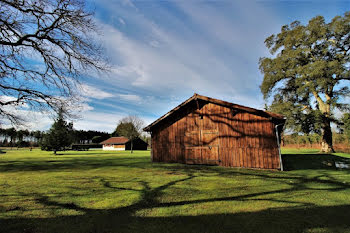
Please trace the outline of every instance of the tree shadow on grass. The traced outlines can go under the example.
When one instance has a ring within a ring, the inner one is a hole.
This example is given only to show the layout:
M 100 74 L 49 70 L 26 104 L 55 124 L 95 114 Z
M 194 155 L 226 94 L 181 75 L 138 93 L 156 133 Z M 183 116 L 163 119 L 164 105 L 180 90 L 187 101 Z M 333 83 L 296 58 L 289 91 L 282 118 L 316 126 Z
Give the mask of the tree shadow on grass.
M 33 171 L 52 170 L 50 171 L 69 170 L 85 170 L 108 167 L 112 167 L 147 168 L 168 169 L 176 172 L 177 168 L 182 169 L 199 171 L 216 172 L 216 170 L 221 170 L 212 167 L 197 165 L 188 165 L 173 163 L 154 163 L 150 162 L 150 157 L 146 156 L 128 156 L 128 154 L 102 154 L 98 152 L 88 153 L 68 153 L 61 154 L 65 156 L 48 156 L 47 159 L 39 158 L 32 158 L 10 161 L 4 160 L 0 160 L 0 172 Z M 289 171 L 294 170 L 317 169 L 337 169 L 335 165 L 336 161 L 350 165 L 350 159 L 337 156 L 330 154 L 310 154 L 282 154 L 282 158 L 284 170 Z M 235 169 L 226 169 L 228 172 Z M 256 171 L 257 173 L 261 173 L 261 171 Z M 84 155 L 89 155 L 85 157 Z
M 7 233 L 18 232 L 34 233 L 49 232 L 53 233 L 57 232 L 61 233 L 68 232 L 76 233 L 85 232 L 97 232 L 101 233 L 114 232 L 122 233 L 141 232 L 171 232 L 196 233 L 201 232 L 205 233 L 230 232 L 307 232 L 314 229 L 318 232 L 350 232 L 350 227 L 349 218 L 345 213 L 350 213 L 350 205 L 335 206 L 303 208 L 270 209 L 254 212 L 243 212 L 232 214 L 214 214 L 190 216 L 152 217 L 132 216 L 128 215 L 128 212 L 108 210 L 94 210 L 86 212 L 84 215 L 67 217 L 20 219 L 2 219 L 0 228 L 1 232 Z
M 0 172 L 32 171 L 43 171 L 48 170 L 52 171 L 67 170 L 86 170 L 99 168 L 110 167 L 135 167 L 144 168 L 152 166 L 149 160 L 149 158 L 141 157 L 130 158 L 124 157 L 107 158 L 89 157 L 84 158 L 80 157 L 75 157 L 61 158 L 61 155 L 56 157 L 50 157 L 46 160 L 40 159 L 42 158 L 28 160 L 8 161 L 0 161 Z
M 265 191 L 259 191 L 229 196 L 200 199 L 187 199 L 183 201 L 161 201 L 167 189 L 177 184 L 189 182 L 202 174 L 192 173 L 192 170 L 187 170 L 186 176 L 165 183 L 153 188 L 146 180 L 136 180 L 142 188 L 138 189 L 118 187 L 118 183 L 112 183 L 104 177 L 99 178 L 101 185 L 117 195 L 117 190 L 128 190 L 140 193 L 139 200 L 128 206 L 111 209 L 94 209 L 80 206 L 72 202 L 60 203 L 40 194 L 34 194 L 38 203 L 48 208 L 59 208 L 77 211 L 80 215 L 70 216 L 58 216 L 50 218 L 26 218 L 0 219 L 0 232 L 10 233 L 15 232 L 61 232 L 72 232 L 76 233 L 83 232 L 182 232 L 190 233 L 195 232 L 302 232 L 310 231 L 343 232 L 350 231 L 350 223 L 349 219 L 350 205 L 345 204 L 334 206 L 320 206 L 306 202 L 285 200 L 282 195 L 275 194 L 289 194 L 295 191 L 318 191 L 318 187 L 314 188 L 307 186 L 310 182 L 321 185 L 328 185 L 319 190 L 342 191 L 350 189 L 349 184 L 332 179 L 324 174 L 310 178 L 302 176 L 287 177 L 292 181 L 287 187 Z M 181 216 L 177 215 L 169 216 L 154 216 L 140 213 L 140 211 L 181 206 L 187 206 L 191 208 L 202 208 L 196 204 L 214 203 L 223 202 L 232 206 L 233 213 L 221 214 L 219 209 L 217 214 L 204 214 Z M 260 200 L 272 202 L 283 202 L 294 205 L 289 207 L 269 208 L 252 212 L 235 212 L 235 207 L 243 202 L 259 203 Z M 236 172 L 235 174 L 223 173 L 227 175 L 258 176 L 265 179 L 275 179 L 282 183 L 285 182 L 286 176 L 280 181 L 281 177 L 261 173 L 252 175 L 246 173 Z
M 340 163 L 349 164 L 350 166 L 350 159 L 330 154 L 282 154 L 282 158 L 284 170 L 288 171 L 293 170 L 319 169 L 337 169 L 336 164 L 336 163 Z

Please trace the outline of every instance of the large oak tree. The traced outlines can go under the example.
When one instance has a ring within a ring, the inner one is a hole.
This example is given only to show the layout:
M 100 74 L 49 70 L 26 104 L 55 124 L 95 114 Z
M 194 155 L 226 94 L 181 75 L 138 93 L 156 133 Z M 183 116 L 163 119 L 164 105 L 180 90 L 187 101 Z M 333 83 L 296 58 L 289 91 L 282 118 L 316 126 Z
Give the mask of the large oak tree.
M 0 119 L 7 119 L 14 123 L 19 123 L 20 117 L 14 110 L 13 106 L 29 106 L 36 110 L 51 109 L 58 110 L 65 107 L 77 93 L 77 84 L 83 72 L 100 71 L 106 70 L 106 64 L 102 48 L 96 41 L 98 29 L 91 12 L 89 12 L 83 0 L 0 0 Z
M 273 57 L 265 57 L 260 59 L 260 69 L 264 75 L 263 81 L 260 87 L 265 99 L 268 100 L 272 95 L 272 102 L 270 109 L 286 115 L 288 119 L 288 124 L 293 130 L 307 133 L 320 131 L 322 134 L 322 152 L 329 152 L 334 151 L 332 141 L 331 122 L 337 122 L 333 114 L 335 109 L 345 110 L 349 107 L 348 103 L 344 102 L 344 98 L 349 95 L 348 81 L 350 80 L 350 11 L 341 16 L 336 16 L 328 23 L 326 23 L 324 17 L 320 16 L 315 17 L 310 20 L 307 25 L 302 25 L 300 22 L 296 21 L 288 25 L 283 26 L 280 33 L 272 35 L 265 40 L 265 44 L 270 50 Z

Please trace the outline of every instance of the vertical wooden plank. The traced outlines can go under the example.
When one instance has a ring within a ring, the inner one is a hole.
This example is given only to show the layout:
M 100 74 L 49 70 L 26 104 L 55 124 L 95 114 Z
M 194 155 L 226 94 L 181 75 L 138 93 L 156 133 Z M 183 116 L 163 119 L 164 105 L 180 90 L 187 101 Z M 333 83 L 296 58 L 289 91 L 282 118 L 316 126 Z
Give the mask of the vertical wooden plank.
M 272 150 L 270 146 L 268 149 L 267 147 L 268 155 L 268 168 L 271 169 L 272 167 L 272 155 L 271 157 L 272 153 Z
M 249 125 L 247 123 L 249 119 L 249 115 L 248 113 L 244 113 L 243 118 L 243 124 L 244 138 L 243 145 L 245 158 L 244 156 L 245 162 L 245 167 L 250 167 L 250 158 L 249 151 L 247 149 L 249 146 L 248 142 L 249 138 L 248 135 Z
M 263 167 L 261 168 L 267 168 L 267 156 L 266 149 L 265 148 L 261 148 L 262 157 L 263 161 Z
M 270 145 L 271 151 L 271 168 L 273 168 L 274 169 L 276 165 L 276 158 L 275 154 L 277 141 L 275 132 L 274 125 L 271 121 L 270 124 L 271 140 L 271 147 Z
M 255 122 L 254 115 L 252 114 L 248 114 L 250 115 L 249 120 L 250 129 L 249 133 L 250 141 L 250 147 L 253 148 L 255 147 Z M 255 155 L 254 157 L 254 151 L 252 148 L 252 152 L 253 158 L 252 164 L 256 164 L 254 162 Z
M 262 149 L 261 147 L 258 148 L 259 160 L 259 168 L 264 168 L 263 154 Z
M 249 161 L 247 148 L 246 145 L 243 149 L 243 153 L 244 157 L 243 156 L 244 162 L 244 167 L 249 167 Z
M 271 162 L 270 167 L 272 170 L 274 167 L 274 162 L 275 164 L 274 159 L 274 148 L 271 147 L 270 150 L 270 158 Z
M 222 158 L 222 162 L 223 166 L 227 167 L 227 152 L 224 148 L 222 151 L 223 155 Z
M 264 120 L 260 117 L 258 117 L 258 148 L 262 148 L 263 147 L 262 144 L 263 126 L 263 124 L 262 120 Z
M 270 148 L 274 148 L 276 144 L 276 140 L 274 126 L 272 122 L 269 122 L 269 133 L 268 131 L 270 141 L 269 142 L 269 146 Z
M 241 114 L 239 113 L 235 116 L 237 127 L 236 126 L 237 132 L 237 148 L 241 148 L 242 133 L 241 128 Z
M 253 149 L 252 147 L 253 154 L 253 158 L 254 168 L 258 168 L 259 166 L 259 162 L 258 151 L 256 147 L 254 147 Z
M 226 160 L 227 161 L 226 164 L 227 167 L 231 167 L 232 165 L 231 166 L 232 162 L 232 158 L 231 160 L 232 157 L 230 153 L 229 154 L 229 150 L 225 150 L 225 154 Z
M 164 136 L 163 138 L 164 131 L 163 127 L 159 132 L 159 140 L 158 147 L 159 153 L 158 151 L 159 157 L 159 161 L 164 161 L 163 158 L 162 153 L 162 149 L 164 141 Z
M 224 124 L 225 120 L 225 116 L 223 114 L 224 108 L 220 106 L 219 107 L 219 112 L 217 117 L 216 115 L 214 119 L 218 122 L 216 124 L 215 122 L 215 127 L 218 128 L 219 135 L 219 139 L 218 141 L 220 149 L 219 150 L 219 158 L 220 160 L 224 160 L 225 159 L 226 147 L 226 142 L 225 138 L 226 132 L 226 125 Z
M 157 143 L 156 135 L 158 135 L 154 132 L 151 136 L 151 145 L 152 155 L 152 159 L 153 161 L 157 161 L 157 153 L 156 149 Z
M 172 147 L 171 146 L 166 146 L 166 151 L 167 155 L 165 156 L 169 157 L 169 161 L 172 162 L 174 161 L 174 154 L 172 150 Z M 171 144 L 171 137 L 172 131 L 172 127 L 169 127 L 168 130 L 169 135 L 168 144 L 169 145 Z
M 264 119 L 261 123 L 262 135 L 260 139 L 261 139 L 261 146 L 262 148 L 266 148 L 266 135 L 267 137 L 266 132 L 266 119 Z
M 242 157 L 242 167 L 246 167 L 246 162 L 247 164 L 246 157 L 246 152 L 244 147 L 239 148 L 241 149 Z
M 230 163 L 230 167 L 234 167 L 235 163 L 235 152 L 232 148 L 231 150 L 228 150 L 227 152 L 229 156 Z
M 252 147 L 255 148 L 257 147 L 257 142 L 256 144 L 257 136 L 257 120 L 255 115 L 251 115 L 252 119 L 252 123 L 251 121 L 252 127 L 251 135 L 252 137 Z
M 172 125 L 170 125 L 167 127 L 168 131 L 168 136 L 167 145 L 165 146 L 167 153 L 167 157 L 169 157 L 169 159 L 172 163 L 174 160 L 174 154 L 172 150 L 172 136 L 173 132 L 172 134 L 173 129 Z
M 180 146 L 180 136 L 181 138 L 180 129 L 180 121 L 177 120 L 175 123 L 175 136 L 174 134 L 175 139 L 174 148 L 176 151 L 176 161 L 179 162 L 181 161 Z
M 268 147 L 266 147 L 264 148 L 265 158 L 266 156 L 265 167 L 263 168 L 269 169 L 270 167 L 270 152 Z
M 180 136 L 180 143 L 179 147 L 180 145 L 181 161 L 184 162 L 185 162 L 185 158 L 184 141 L 185 127 L 186 127 L 184 118 L 183 117 L 180 121 L 180 125 L 179 123 L 180 128 L 179 132 Z
M 253 169 L 256 165 L 255 164 L 255 154 L 254 153 L 255 151 L 253 147 L 251 147 L 249 148 L 250 154 L 251 163 L 250 165 Z
M 252 147 L 250 147 L 252 146 L 248 147 L 249 158 L 250 162 L 249 163 L 249 167 L 252 168 L 255 166 L 254 161 L 254 151 Z M 250 136 L 250 140 L 252 139 Z
M 258 161 L 257 167 L 259 168 L 263 168 L 262 156 L 261 152 L 261 148 L 259 147 L 256 148 L 257 152 L 255 153 L 257 153 Z
M 249 140 L 248 138 L 249 146 L 248 146 L 250 162 L 249 165 L 251 168 L 255 167 L 255 159 L 253 147 L 253 143 L 254 139 L 252 135 L 253 135 L 253 126 L 254 128 L 253 121 L 253 116 L 252 114 L 248 114 L 248 123 L 247 121 L 248 129 L 248 133 L 247 131 L 248 136 Z
M 179 156 L 180 158 L 178 147 L 179 149 L 178 144 L 179 139 L 178 126 L 178 122 L 177 120 L 174 124 L 174 136 L 173 134 L 174 139 L 173 148 L 175 151 L 175 159 L 177 163 L 179 160 Z
M 247 168 L 251 167 L 250 160 L 249 148 L 247 147 L 245 147 L 244 150 L 244 155 L 245 167 L 249 167 Z
M 258 132 L 258 143 L 257 147 L 260 149 L 263 148 L 263 142 L 262 138 L 263 132 L 263 121 L 262 123 L 263 118 L 262 117 L 258 117 L 258 128 L 257 126 Z M 262 169 L 263 165 L 263 162 L 261 150 L 259 150 L 260 160 L 260 166 Z
M 259 148 L 259 135 L 260 137 L 259 132 L 260 132 L 259 125 L 259 116 L 254 116 L 255 120 L 255 124 L 254 122 L 255 128 L 255 148 Z
M 172 150 L 171 153 L 174 153 L 174 161 L 177 162 L 178 160 L 178 154 L 176 149 L 177 147 L 176 148 L 177 134 L 177 121 L 173 123 L 172 128 L 173 128 L 172 133 L 172 148 L 171 146 Z
M 252 119 L 251 114 L 247 113 L 245 128 L 246 128 L 247 142 L 247 148 L 251 148 L 252 146 L 252 139 L 251 132 L 252 130 L 251 117 Z
M 242 133 L 241 142 L 241 148 L 246 148 L 246 142 L 245 127 L 245 114 L 243 113 L 241 113 L 241 124 L 240 128 L 242 129 L 240 129 Z
M 266 169 L 269 169 L 269 163 L 270 165 L 269 158 L 269 151 L 268 147 L 266 147 L 264 148 L 265 160 L 265 164 L 264 162 L 265 166 L 264 168 Z
M 274 150 L 275 163 L 275 167 L 273 168 L 278 169 L 280 168 L 279 155 L 279 151 L 277 146 Z
M 233 117 L 231 113 L 232 125 L 233 129 L 232 130 L 232 134 L 231 134 L 234 138 L 233 149 L 234 147 L 235 153 L 235 167 L 241 167 L 240 160 L 241 162 L 240 154 L 238 150 L 239 150 L 239 139 L 240 135 L 239 130 L 239 119 L 237 115 L 236 115 Z
M 240 162 L 239 149 L 240 148 L 236 147 L 234 149 L 235 158 L 234 156 L 235 160 L 234 165 L 236 167 L 240 167 Z
M 253 147 L 252 149 L 251 147 L 252 153 L 252 167 L 256 168 L 258 167 L 257 163 L 258 165 L 257 156 L 257 152 L 255 147 Z
M 277 162 L 276 157 L 276 153 L 275 155 L 276 151 L 276 148 L 272 148 L 271 150 L 272 152 L 271 156 L 272 162 L 272 169 L 276 169 L 277 168 L 276 165 L 277 165 L 276 162 Z

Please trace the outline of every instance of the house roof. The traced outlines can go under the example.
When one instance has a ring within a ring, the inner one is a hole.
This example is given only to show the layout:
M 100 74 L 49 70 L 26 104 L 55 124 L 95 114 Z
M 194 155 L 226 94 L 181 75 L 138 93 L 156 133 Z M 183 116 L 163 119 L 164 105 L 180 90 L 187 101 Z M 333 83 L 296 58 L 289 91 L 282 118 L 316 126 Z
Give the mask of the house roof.
M 236 104 L 213 98 L 212 98 L 195 93 L 194 95 L 173 109 L 164 115 L 159 118 L 155 121 L 143 129 L 145 131 L 150 131 L 152 127 L 153 127 L 179 110 L 191 102 L 199 99 L 202 100 L 229 108 L 236 109 L 265 117 L 283 121 L 284 123 L 285 119 L 286 118 L 282 115 L 270 112 L 257 109 L 248 107 L 241 105 Z
M 101 142 L 100 144 L 112 144 L 119 145 L 127 143 L 129 140 L 128 138 L 124 137 L 112 137 L 106 140 Z

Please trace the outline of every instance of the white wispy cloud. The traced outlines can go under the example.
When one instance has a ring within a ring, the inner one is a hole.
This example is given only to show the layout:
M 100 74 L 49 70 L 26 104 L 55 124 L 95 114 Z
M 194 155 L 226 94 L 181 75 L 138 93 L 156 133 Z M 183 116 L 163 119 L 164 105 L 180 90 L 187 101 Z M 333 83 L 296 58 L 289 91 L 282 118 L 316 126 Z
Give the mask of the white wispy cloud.
M 112 73 L 103 77 L 96 77 L 96 84 L 86 83 L 84 87 L 85 107 L 81 114 L 83 118 L 74 124 L 80 128 L 89 128 L 111 130 L 120 117 L 130 114 L 138 114 L 142 117 L 154 120 L 189 97 L 195 92 L 201 94 L 253 107 L 263 108 L 263 101 L 259 89 L 261 75 L 258 70 L 258 58 L 267 54 L 262 41 L 280 25 L 270 12 L 252 1 L 221 1 L 217 3 L 209 1 L 204 1 L 134 2 L 130 0 L 116 1 L 102 0 L 98 2 L 98 8 L 104 13 L 97 21 L 103 36 L 102 40 L 106 48 L 106 54 L 110 59 L 113 65 Z M 174 11 L 162 6 L 162 4 L 169 4 Z
M 119 94 L 119 97 L 124 100 L 136 102 L 138 102 L 142 101 L 142 98 L 140 96 L 132 94 Z
M 114 95 L 105 91 L 101 90 L 100 88 L 94 87 L 90 85 L 86 84 L 82 84 L 80 85 L 81 89 L 81 95 L 82 95 L 89 98 L 102 99 L 113 97 Z
M 119 22 L 123 25 L 125 25 L 126 24 L 124 20 L 122 18 L 118 18 Z

